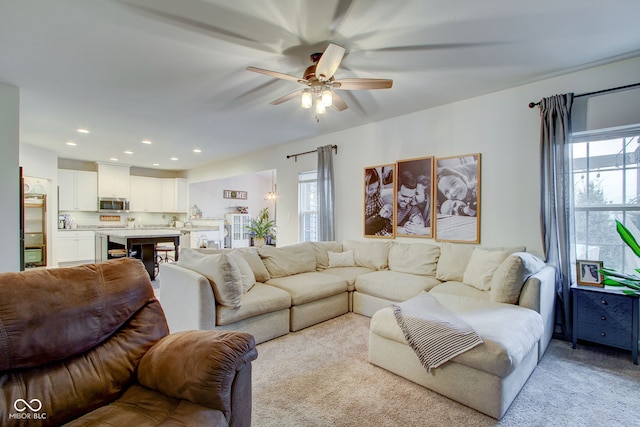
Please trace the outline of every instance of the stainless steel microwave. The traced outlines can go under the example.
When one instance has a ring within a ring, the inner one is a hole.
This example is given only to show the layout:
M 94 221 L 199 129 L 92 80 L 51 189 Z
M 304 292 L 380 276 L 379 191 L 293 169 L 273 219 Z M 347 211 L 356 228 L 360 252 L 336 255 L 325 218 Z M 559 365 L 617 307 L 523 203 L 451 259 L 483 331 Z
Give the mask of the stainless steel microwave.
M 99 212 L 129 212 L 129 199 L 113 198 L 99 198 Z

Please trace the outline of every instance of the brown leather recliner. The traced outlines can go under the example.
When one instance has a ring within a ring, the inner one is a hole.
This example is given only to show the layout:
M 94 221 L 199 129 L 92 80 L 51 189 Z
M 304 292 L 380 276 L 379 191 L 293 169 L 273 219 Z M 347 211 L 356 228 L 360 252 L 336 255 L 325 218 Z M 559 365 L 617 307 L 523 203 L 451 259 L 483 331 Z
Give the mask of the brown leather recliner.
M 243 332 L 187 331 L 170 335 L 163 311 L 154 294 L 148 274 L 140 260 L 128 258 L 83 266 L 0 274 L 0 426 L 57 426 L 67 423 L 71 426 L 228 426 L 251 426 L 251 361 L 258 357 L 253 336 Z

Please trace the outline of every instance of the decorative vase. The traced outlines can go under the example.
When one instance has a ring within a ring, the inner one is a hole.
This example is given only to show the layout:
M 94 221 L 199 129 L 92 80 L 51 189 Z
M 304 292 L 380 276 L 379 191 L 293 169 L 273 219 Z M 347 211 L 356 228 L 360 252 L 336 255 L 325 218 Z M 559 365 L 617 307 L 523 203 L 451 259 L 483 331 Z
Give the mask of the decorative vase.
M 257 248 L 264 246 L 266 243 L 266 239 L 264 238 L 260 238 L 254 237 L 253 242 L 255 247 L 259 247 Z

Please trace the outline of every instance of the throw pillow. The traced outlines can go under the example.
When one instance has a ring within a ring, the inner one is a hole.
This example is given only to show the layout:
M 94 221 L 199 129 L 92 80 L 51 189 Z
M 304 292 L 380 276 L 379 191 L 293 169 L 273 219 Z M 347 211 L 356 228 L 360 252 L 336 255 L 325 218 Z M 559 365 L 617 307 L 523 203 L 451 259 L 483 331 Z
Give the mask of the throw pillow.
M 255 285 L 256 281 L 253 271 L 243 255 L 240 251 L 235 250 L 231 250 L 228 254 L 235 262 L 237 264 L 241 277 L 243 288 L 243 293 L 247 292 Z
M 329 264 L 328 262 L 329 267 L 351 267 L 355 266 L 354 254 L 353 250 L 349 250 L 342 252 L 328 252 Z
M 268 271 L 258 253 L 256 249 L 251 247 L 249 248 L 238 248 L 233 250 L 241 253 L 251 268 L 253 272 L 256 281 L 264 283 L 270 279 L 270 276 Z
M 192 249 L 185 249 L 180 252 L 179 260 L 177 264 L 185 268 L 198 272 L 208 279 L 212 287 L 217 303 L 234 308 L 240 307 L 243 288 L 242 278 L 238 267 L 234 260 L 226 253 L 216 254 L 203 254 Z
M 329 268 L 329 261 L 328 252 L 343 252 L 343 247 L 341 243 L 333 241 L 325 241 L 323 242 L 310 242 L 315 254 L 316 260 L 316 269 L 321 270 Z
M 386 269 L 388 266 L 388 257 L 390 242 L 382 242 L 360 241 L 348 240 L 343 242 L 343 250 L 353 250 L 355 263 L 358 266 L 367 267 L 376 270 Z
M 529 253 L 523 252 L 517 252 L 507 257 L 496 270 L 493 277 L 491 285 L 490 297 L 490 301 L 514 304 L 518 303 L 523 285 L 529 277 L 542 269 L 545 265 L 544 261 Z
M 447 242 L 443 242 L 440 247 L 440 258 L 439 256 L 436 272 L 436 278 L 443 281 L 463 281 L 463 277 L 468 263 L 475 247 L 463 244 L 455 244 Z
M 508 252 L 504 251 L 495 251 L 479 248 L 475 248 L 473 251 L 463 277 L 463 283 L 485 291 L 489 290 L 491 287 L 493 276 L 498 267 L 508 256 Z
M 404 273 L 431 276 L 435 276 L 438 259 L 440 255 L 440 247 L 432 244 L 406 243 L 400 243 L 396 242 L 389 248 L 389 269 L 393 271 Z

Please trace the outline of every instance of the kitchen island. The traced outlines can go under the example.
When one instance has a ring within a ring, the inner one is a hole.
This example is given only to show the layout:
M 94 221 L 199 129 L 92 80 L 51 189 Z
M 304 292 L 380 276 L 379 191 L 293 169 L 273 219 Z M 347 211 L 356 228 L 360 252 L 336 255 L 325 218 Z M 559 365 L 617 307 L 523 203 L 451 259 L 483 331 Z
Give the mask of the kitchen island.
M 174 244 L 175 248 L 175 259 L 178 259 L 180 239 L 180 231 L 176 230 L 160 229 L 120 229 L 112 230 L 96 231 L 96 261 L 104 261 L 104 260 L 117 257 L 117 252 L 122 256 L 131 256 L 141 260 L 150 276 L 151 280 L 155 279 L 157 259 L 156 244 L 169 242 Z

